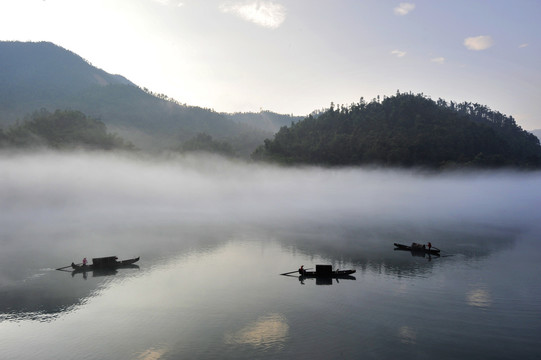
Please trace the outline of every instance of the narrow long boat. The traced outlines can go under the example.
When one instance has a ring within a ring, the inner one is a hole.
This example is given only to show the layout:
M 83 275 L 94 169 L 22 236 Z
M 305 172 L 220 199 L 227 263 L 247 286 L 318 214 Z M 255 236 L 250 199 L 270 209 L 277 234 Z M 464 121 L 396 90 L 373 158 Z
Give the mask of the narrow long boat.
M 426 246 L 420 244 L 414 243 L 410 246 L 397 243 L 394 243 L 395 249 L 396 250 L 402 250 L 414 252 L 430 254 L 439 256 L 440 254 L 440 249 L 433 247 L 432 246 L 429 250 Z
M 116 256 L 110 256 L 112 257 L 96 258 L 92 258 L 92 264 L 86 265 L 71 264 L 73 271 L 77 272 L 81 272 L 99 270 L 113 270 L 121 268 L 127 268 L 134 267 L 136 262 L 139 261 L 140 257 L 119 261 L 118 261 Z
M 323 277 L 330 278 L 354 279 L 356 279 L 350 275 L 356 272 L 356 270 L 332 270 L 332 265 L 316 265 L 316 271 L 308 271 L 303 269 L 299 269 L 299 274 L 301 277 L 312 278 L 320 278 L 318 277 L 325 278 Z
M 328 273 L 319 273 L 316 271 L 305 271 L 301 274 L 299 275 L 301 276 L 309 278 L 314 277 L 322 277 L 343 278 L 348 278 L 352 276 L 350 275 L 356 272 L 356 270 L 335 270 Z

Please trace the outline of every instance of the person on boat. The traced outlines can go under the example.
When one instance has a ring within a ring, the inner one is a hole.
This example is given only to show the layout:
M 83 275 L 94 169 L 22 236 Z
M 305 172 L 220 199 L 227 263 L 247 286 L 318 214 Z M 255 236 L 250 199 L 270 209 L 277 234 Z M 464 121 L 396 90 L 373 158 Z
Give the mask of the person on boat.
M 306 271 L 304 268 L 304 264 L 303 266 L 302 264 L 298 271 L 300 275 L 305 275 Z
M 428 251 L 430 251 L 432 246 L 431 242 L 428 242 Z
M 85 266 L 87 265 L 87 260 L 86 257 L 82 259 L 84 260 L 82 262 L 84 267 Z

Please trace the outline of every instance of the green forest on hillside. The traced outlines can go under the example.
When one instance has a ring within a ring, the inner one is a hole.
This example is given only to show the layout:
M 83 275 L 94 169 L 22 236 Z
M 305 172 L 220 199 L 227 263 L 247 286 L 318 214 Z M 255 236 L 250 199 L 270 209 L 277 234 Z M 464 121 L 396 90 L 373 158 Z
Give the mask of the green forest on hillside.
M 442 168 L 456 166 L 537 168 L 541 166 L 541 149 L 538 138 L 520 128 L 513 118 L 479 104 L 447 102 L 441 99 L 434 101 L 424 95 L 402 94 L 366 102 L 362 97 L 358 104 L 335 106 L 316 112 L 306 118 L 263 111 L 256 113 L 219 113 L 214 110 L 183 104 L 162 94 L 155 94 L 145 88 L 140 88 L 122 76 L 110 74 L 93 66 L 77 54 L 49 42 L 29 43 L 0 41 L 0 148 L 27 148 L 46 147 L 58 149 L 72 148 L 121 149 L 137 148 L 149 152 L 175 151 L 186 152 L 215 152 L 223 155 L 289 164 L 313 164 L 334 166 L 371 165 Z
M 6 130 L 0 129 L 0 148 L 17 148 L 22 149 L 42 147 L 57 149 L 68 149 L 77 148 L 111 150 L 116 149 L 134 149 L 133 145 L 114 134 L 108 133 L 105 124 L 98 120 L 88 117 L 79 111 L 67 110 L 58 110 L 53 113 L 43 109 L 25 118 L 23 122 L 11 126 Z
M 109 128 L 132 142 L 139 148 L 151 151 L 161 151 L 176 147 L 181 142 L 187 141 L 201 133 L 206 133 L 221 140 L 252 137 L 237 147 L 247 157 L 267 137 L 271 135 L 267 132 L 234 120 L 235 116 L 227 116 L 205 108 L 183 104 L 162 94 L 156 94 L 145 88 L 141 88 L 119 75 L 113 75 L 93 66 L 77 54 L 47 42 L 31 43 L 0 41 L 0 114 L 0 127 L 5 128 L 38 109 L 46 109 L 53 112 L 57 109 L 74 109 L 103 122 Z M 258 145 L 251 146 L 254 141 Z
M 218 141 L 214 139 L 209 135 L 205 133 L 200 133 L 191 139 L 187 141 L 182 143 L 176 150 L 183 153 L 192 152 L 202 152 L 213 153 L 218 154 L 224 156 L 233 157 L 235 156 L 235 152 L 232 146 L 228 142 L 222 141 Z
M 494 167 L 541 167 L 541 148 L 538 138 L 519 127 L 513 118 L 479 104 L 447 102 L 441 99 L 435 101 L 421 94 L 402 94 L 398 92 L 395 96 L 384 98 L 382 102 L 375 99 L 368 103 L 362 98 L 359 103 L 337 108 L 333 105 L 317 117 L 311 116 L 288 127 L 282 127 L 275 135 L 273 140 L 267 139 L 252 155 L 252 159 L 272 161 L 288 164 L 312 164 L 336 166 L 363 165 L 376 165 L 409 167 L 414 166 L 437 168 L 457 166 Z
M 248 141 L 258 136 L 250 135 L 246 139 L 241 136 L 231 137 L 226 140 L 214 138 L 206 132 L 201 132 L 186 140 L 177 140 L 177 146 L 169 149 L 181 152 L 208 152 L 230 157 L 241 156 L 249 147 L 257 149 L 251 154 L 254 160 L 276 162 L 286 164 L 309 164 L 331 166 L 379 165 L 385 166 L 441 168 L 470 166 L 475 167 L 506 167 L 541 168 L 541 146 L 537 137 L 518 126 L 513 118 L 478 104 L 447 102 L 441 99 L 435 101 L 423 95 L 401 94 L 380 100 L 375 99 L 368 103 L 362 98 L 358 104 L 336 107 L 332 103 L 330 109 L 283 127 L 275 134 L 273 140 L 265 139 L 262 145 Z M 43 109 L 37 111 L 5 129 L 0 128 L 0 148 L 23 149 L 44 147 L 55 149 L 72 149 L 76 148 L 110 150 L 118 149 L 132 150 L 136 147 L 115 134 L 109 133 L 104 123 L 75 110 L 57 110 L 53 112 Z

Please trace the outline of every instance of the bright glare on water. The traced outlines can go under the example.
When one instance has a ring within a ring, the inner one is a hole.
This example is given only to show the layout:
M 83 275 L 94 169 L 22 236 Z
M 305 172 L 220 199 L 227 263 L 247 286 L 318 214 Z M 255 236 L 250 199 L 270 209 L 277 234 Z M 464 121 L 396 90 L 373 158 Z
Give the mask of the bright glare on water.
M 430 358 L 437 359 L 537 359 L 541 354 L 541 270 L 538 265 L 540 235 L 541 173 L 424 174 L 363 169 L 287 169 L 232 163 L 220 159 L 178 158 L 156 161 L 101 156 L 45 154 L 4 156 L 0 161 L 0 359 L 253 359 L 257 358 L 288 359 Z M 112 255 L 124 259 L 141 256 L 138 268 L 120 269 L 110 274 L 57 271 L 59 267 L 88 258 Z M 357 269 L 353 278 L 324 280 L 279 275 L 318 264 L 332 264 L 335 269 Z M 414 256 L 411 252 L 394 250 L 393 243 L 430 242 L 442 250 L 441 256 Z

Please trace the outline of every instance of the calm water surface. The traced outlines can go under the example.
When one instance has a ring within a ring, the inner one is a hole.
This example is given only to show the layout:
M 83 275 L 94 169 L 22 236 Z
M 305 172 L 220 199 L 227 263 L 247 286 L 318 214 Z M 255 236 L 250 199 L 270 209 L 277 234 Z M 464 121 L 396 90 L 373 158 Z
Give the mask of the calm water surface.
M 59 169 L 37 171 L 40 181 L 19 177 L 22 162 L 31 160 L 18 158 L 17 163 L 5 158 L 1 175 L 2 220 L 0 266 L 0 359 L 274 359 L 357 359 L 361 358 L 452 359 L 538 359 L 541 355 L 541 280 L 538 214 L 539 194 L 530 192 L 540 184 L 539 177 L 513 178 L 509 183 L 496 179 L 434 179 L 402 177 L 400 192 L 391 180 L 386 186 L 375 180 L 370 190 L 385 188 L 406 195 L 392 199 L 360 189 L 342 193 L 343 184 L 360 175 L 350 171 L 317 173 L 322 179 L 306 178 L 294 169 L 283 174 L 294 179 L 273 178 L 277 183 L 248 186 L 264 177 L 259 170 L 239 189 L 228 173 L 220 179 L 230 184 L 227 191 L 219 192 L 209 177 L 215 170 L 194 171 L 189 194 L 162 192 L 163 184 L 149 188 L 147 181 L 135 186 L 131 176 L 107 178 L 123 184 L 117 188 L 95 179 L 86 183 L 83 169 L 58 175 Z M 115 274 L 75 274 L 54 269 L 82 259 L 110 255 L 126 258 L 141 256 L 138 269 L 119 269 Z M 329 283 L 278 274 L 309 266 L 328 263 L 339 269 L 356 268 L 355 279 L 334 280 Z M 440 257 L 414 256 L 409 252 L 394 250 L 393 242 L 408 244 L 412 242 L 430 242 L 443 250 Z M 164 165 L 145 168 L 147 178 L 171 176 L 180 182 L 191 167 L 179 173 Z M 472 184 L 479 184 L 473 193 L 486 191 L 467 205 L 458 200 Z M 433 207 L 415 192 L 416 183 L 441 201 Z M 67 185 L 78 178 L 93 196 L 83 197 L 78 187 L 71 191 Z M 322 201 L 298 206 L 295 201 L 310 199 L 312 194 Z M 285 192 L 287 198 L 274 202 L 267 195 Z M 493 196 L 482 213 L 479 201 L 488 195 Z M 460 212 L 480 213 L 466 221 L 458 216 Z M 291 179 L 303 184 L 288 194 Z M 441 191 L 454 192 L 443 205 Z M 122 195 L 125 184 L 136 189 Z M 410 203 L 407 215 L 397 216 Z
M 279 238 L 275 232 L 262 235 L 252 229 L 239 233 L 223 230 L 224 240 L 198 248 L 170 249 L 172 253 L 151 255 L 141 260 L 139 269 L 120 269 L 116 275 L 96 276 L 57 271 L 47 268 L 35 269 L 32 276 L 2 288 L 0 335 L 0 359 L 57 359 L 78 357 L 87 359 L 272 358 L 390 358 L 399 356 L 403 358 L 537 358 L 541 352 L 541 302 L 540 273 L 537 264 L 541 253 L 535 245 L 540 234 L 505 234 L 493 249 L 488 250 L 474 238 L 469 240 L 468 246 L 439 246 L 454 248 L 440 257 L 417 257 L 408 252 L 394 251 L 391 239 L 381 238 L 381 247 L 368 242 L 365 250 L 345 251 L 340 259 L 320 248 L 309 249 L 302 239 Z M 302 264 L 309 266 L 320 263 L 333 264 L 336 268 L 356 268 L 355 280 L 333 280 L 331 284 L 319 285 L 315 279 L 299 280 L 297 276 L 279 276 Z

